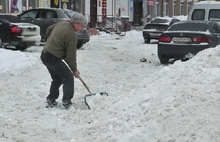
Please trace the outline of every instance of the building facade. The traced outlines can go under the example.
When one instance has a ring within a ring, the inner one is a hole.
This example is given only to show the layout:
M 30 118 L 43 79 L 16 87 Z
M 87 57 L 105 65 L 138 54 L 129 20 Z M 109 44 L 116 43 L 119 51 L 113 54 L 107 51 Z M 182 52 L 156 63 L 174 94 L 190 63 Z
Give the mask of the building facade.
M 21 12 L 26 10 L 29 9 L 37 7 L 37 1 L 33 0 L 0 0 L 0 12 L 7 13 L 21 13 Z
M 84 0 L 0 0 L 0 12 L 7 13 L 20 13 L 24 11 L 32 8 L 43 7 L 49 7 L 62 8 L 71 9 L 75 11 L 77 11 L 83 13 L 84 9 Z
M 173 17 L 171 16 L 187 15 L 189 11 L 191 6 L 196 2 L 200 1 L 202 0 L 0 0 L 0 12 L 9 13 L 20 13 L 24 11 L 32 8 L 43 7 L 49 7 L 64 8 L 73 10 L 81 13 L 85 15 L 85 16 L 89 22 L 91 27 L 96 27 L 97 23 L 101 23 L 106 22 L 106 19 L 121 18 L 126 18 L 129 23 L 134 26 L 140 26 L 144 24 L 154 17 L 159 16 L 163 17 L 166 16 Z M 220 0 L 214 0 L 219 2 Z
M 198 0 L 85 0 L 90 7 L 86 9 L 85 14 L 88 18 L 92 24 L 90 25 L 93 27 L 97 26 L 96 22 L 105 22 L 106 17 L 108 19 L 112 17 L 121 18 L 128 17 L 128 21 L 134 26 L 140 26 L 142 25 L 151 19 L 157 16 L 161 16 L 162 17 L 166 16 L 173 17 L 171 16 L 187 15 L 191 5 L 195 2 L 198 2 Z

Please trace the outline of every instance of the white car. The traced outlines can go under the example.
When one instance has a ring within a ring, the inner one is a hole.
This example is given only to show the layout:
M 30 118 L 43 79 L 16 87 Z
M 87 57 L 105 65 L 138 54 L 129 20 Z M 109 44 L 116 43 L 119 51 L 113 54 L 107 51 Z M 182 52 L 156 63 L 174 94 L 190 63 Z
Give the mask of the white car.
M 187 20 L 196 20 L 211 21 L 215 21 L 219 23 L 220 25 L 220 2 L 212 1 L 200 1 L 202 2 L 195 3 L 190 9 L 189 13 L 187 17 Z
M 8 46 L 15 46 L 16 49 L 20 50 L 24 50 L 30 46 L 35 45 L 39 45 L 41 41 L 40 28 L 38 25 L 36 25 L 28 23 L 22 23 L 22 21 L 17 16 L 9 14 L 2 14 L 4 13 L 0 14 L 0 35 L 1 45 L 0 45 L 2 48 Z

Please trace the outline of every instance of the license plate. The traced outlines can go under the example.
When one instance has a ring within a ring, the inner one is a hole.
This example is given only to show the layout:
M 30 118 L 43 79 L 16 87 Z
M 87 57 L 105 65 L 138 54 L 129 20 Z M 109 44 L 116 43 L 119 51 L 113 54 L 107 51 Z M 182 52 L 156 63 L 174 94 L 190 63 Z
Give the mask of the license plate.
M 150 33 L 150 35 L 155 36 L 160 36 L 162 34 L 160 33 Z
M 172 41 L 176 43 L 177 42 L 182 42 L 183 43 L 192 41 L 191 40 L 191 38 L 181 37 L 174 37 Z
M 26 31 L 31 32 L 37 31 L 36 30 L 36 28 L 27 28 Z

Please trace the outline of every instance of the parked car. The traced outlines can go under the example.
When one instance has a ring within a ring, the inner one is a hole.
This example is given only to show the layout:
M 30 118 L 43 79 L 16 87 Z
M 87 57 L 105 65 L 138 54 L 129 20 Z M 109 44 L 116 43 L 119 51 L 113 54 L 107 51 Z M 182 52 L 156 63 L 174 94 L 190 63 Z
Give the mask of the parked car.
M 169 26 L 168 30 L 161 34 L 158 45 L 158 55 L 159 59 L 162 64 L 167 64 L 171 58 L 178 59 L 182 59 L 186 60 L 197 54 L 199 52 L 205 49 L 215 47 L 220 44 L 220 26 L 217 22 L 211 21 L 184 21 L 173 24 L 170 28 Z
M 151 21 L 144 26 L 142 34 L 144 39 L 145 43 L 150 43 L 151 39 L 155 39 L 158 40 L 161 34 L 170 26 L 174 23 L 180 21 L 179 19 L 167 17 L 158 17 L 151 20 Z
M 77 12 L 70 10 L 66 9 L 54 8 L 34 8 L 36 9 L 31 9 L 26 11 L 22 13 L 17 15 L 23 22 L 26 22 L 38 25 L 41 29 L 40 33 L 42 38 L 41 41 L 44 42 L 47 40 L 46 34 L 46 30 L 49 26 L 58 22 L 63 21 L 70 22 L 71 17 Z M 89 28 L 90 27 L 86 26 L 79 32 L 77 32 L 78 36 L 77 43 L 77 47 L 78 49 L 82 47 L 84 44 L 90 40 L 90 33 Z
M 40 43 L 41 38 L 40 33 L 40 27 L 36 25 L 28 23 L 22 23 L 22 22 L 17 16 L 9 14 L 3 13 L 1 13 L 0 16 L 0 32 L 1 48 L 7 46 L 15 46 L 16 49 L 20 50 L 24 50 L 30 46 L 35 45 L 39 45 Z

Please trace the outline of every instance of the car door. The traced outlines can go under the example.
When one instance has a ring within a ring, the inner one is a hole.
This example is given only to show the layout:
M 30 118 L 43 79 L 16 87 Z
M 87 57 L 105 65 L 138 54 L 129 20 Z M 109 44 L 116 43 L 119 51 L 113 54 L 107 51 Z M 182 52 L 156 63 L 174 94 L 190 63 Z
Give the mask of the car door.
M 42 39 L 42 41 L 46 41 L 46 29 L 51 25 L 56 23 L 57 15 L 56 11 L 44 9 L 35 9 L 22 13 L 24 14 L 19 15 L 19 16 L 23 21 L 31 23 L 39 26 L 40 28 L 40 32 Z
M 57 21 L 57 15 L 56 11 L 44 9 L 43 9 L 39 10 L 39 11 L 36 16 L 36 18 L 33 22 L 33 24 L 39 25 L 41 29 L 41 34 L 43 42 L 44 41 L 46 41 L 46 29 L 51 25 L 55 24 Z

